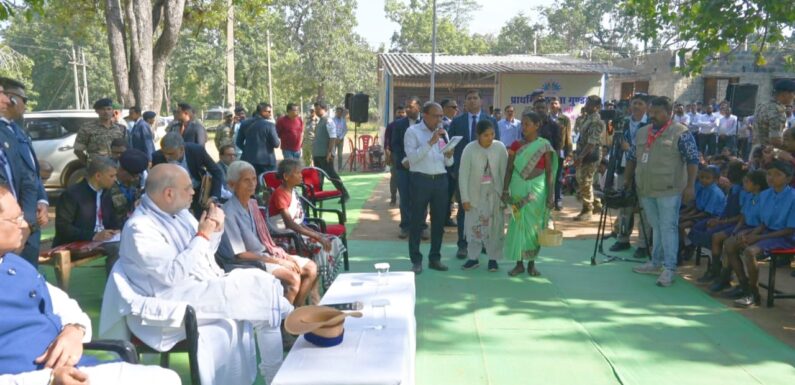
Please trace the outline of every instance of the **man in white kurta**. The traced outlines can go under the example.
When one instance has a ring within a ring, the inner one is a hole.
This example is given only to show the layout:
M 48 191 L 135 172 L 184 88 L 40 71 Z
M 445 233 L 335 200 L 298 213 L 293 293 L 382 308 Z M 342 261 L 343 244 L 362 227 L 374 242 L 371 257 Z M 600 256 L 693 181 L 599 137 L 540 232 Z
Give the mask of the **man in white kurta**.
M 122 231 L 119 264 L 134 291 L 141 295 L 165 300 L 186 302 L 195 308 L 199 322 L 199 335 L 206 332 L 202 329 L 213 327 L 214 333 L 218 331 L 217 322 L 225 323 L 230 320 L 250 322 L 256 331 L 261 360 L 259 368 L 267 383 L 274 377 L 282 360 L 281 320 L 292 310 L 292 306 L 282 295 L 283 290 L 279 282 L 271 275 L 259 269 L 241 269 L 225 274 L 216 263 L 214 257 L 223 233 L 224 213 L 213 204 L 198 221 L 188 211 L 194 191 L 189 175 L 177 165 L 163 164 L 152 168 L 146 183 L 146 193 L 142 198 L 141 203 Z M 242 356 L 234 344 L 250 344 L 240 338 L 245 336 L 245 327 L 229 329 L 229 339 L 202 339 L 198 342 L 202 384 L 236 384 L 253 383 L 254 376 L 247 362 L 256 358 Z M 134 325 L 129 325 L 135 335 L 144 340 L 161 336 L 139 335 Z

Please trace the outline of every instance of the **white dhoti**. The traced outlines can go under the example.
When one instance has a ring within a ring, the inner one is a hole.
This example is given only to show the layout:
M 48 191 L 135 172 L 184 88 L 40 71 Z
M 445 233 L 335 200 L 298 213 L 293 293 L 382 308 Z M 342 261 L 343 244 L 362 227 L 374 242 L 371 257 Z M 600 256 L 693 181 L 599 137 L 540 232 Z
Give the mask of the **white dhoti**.
M 88 367 L 78 367 L 78 370 L 86 374 L 89 382 L 93 385 L 180 385 L 181 381 L 176 372 L 157 366 L 136 365 L 117 362 Z M 7 385 L 40 385 L 48 383 L 51 373 L 50 369 L 37 370 L 39 371 L 21 373 L 12 375 L 0 375 L 0 384 Z

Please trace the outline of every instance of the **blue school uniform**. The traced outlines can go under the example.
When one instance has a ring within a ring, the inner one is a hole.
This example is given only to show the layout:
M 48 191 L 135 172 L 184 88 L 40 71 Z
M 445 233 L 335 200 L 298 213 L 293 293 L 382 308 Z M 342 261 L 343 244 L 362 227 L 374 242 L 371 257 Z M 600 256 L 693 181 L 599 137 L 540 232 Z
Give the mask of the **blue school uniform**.
M 761 224 L 760 217 L 761 208 L 760 197 L 761 193 L 755 194 L 745 192 L 745 195 L 741 199 L 741 212 L 743 216 L 745 227 L 756 227 Z
M 696 209 L 701 212 L 709 214 L 711 216 L 720 216 L 724 211 L 726 204 L 726 197 L 724 193 L 716 183 L 713 183 L 707 186 L 704 186 L 696 191 Z
M 795 191 L 790 186 L 786 186 L 782 191 L 777 193 L 771 187 L 760 194 L 760 211 L 759 216 L 761 223 L 765 225 L 765 234 L 776 231 L 788 228 L 795 228 Z M 795 236 L 789 236 L 762 240 L 753 245 L 759 247 L 765 251 L 795 247 Z
M 712 218 L 705 218 L 695 223 L 688 235 L 691 242 L 698 247 L 711 247 L 711 243 L 712 235 L 720 232 L 729 231 L 735 227 L 736 223 L 722 224 L 711 228 L 707 228 L 707 222 Z M 726 199 L 726 206 L 720 219 L 725 219 L 735 217 L 741 213 L 742 202 L 746 195 L 750 195 L 739 185 L 732 185 L 729 191 L 729 195 Z

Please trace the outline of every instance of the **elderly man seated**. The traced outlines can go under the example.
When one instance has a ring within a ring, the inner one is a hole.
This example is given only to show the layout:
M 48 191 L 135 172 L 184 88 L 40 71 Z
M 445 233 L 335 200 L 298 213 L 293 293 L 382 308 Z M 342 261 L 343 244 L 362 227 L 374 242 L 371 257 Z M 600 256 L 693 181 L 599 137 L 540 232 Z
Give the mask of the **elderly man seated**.
M 114 363 L 84 366 L 83 349 L 82 343 L 90 341 L 92 333 L 90 319 L 66 293 L 47 283 L 34 267 L 16 254 L 24 244 L 22 229 L 27 225 L 11 192 L 5 186 L 0 186 L 0 268 L 3 272 L 0 276 L 0 336 L 0 384 L 109 384 L 180 384 L 180 379 L 174 372 L 159 367 Z
M 245 161 L 234 161 L 229 167 L 227 173 L 227 182 L 234 196 L 223 205 L 225 216 L 225 238 L 219 250 L 219 254 L 226 259 L 258 260 L 264 262 L 268 271 L 280 280 L 285 288 L 285 297 L 296 306 L 304 305 L 310 292 L 316 287 L 317 277 L 317 265 L 309 259 L 290 254 L 275 244 L 268 231 L 266 219 L 260 211 L 256 200 L 252 198 L 256 190 L 257 180 L 255 168 Z
M 200 376 L 203 384 L 237 384 L 252 383 L 256 376 L 252 366 L 256 356 L 241 353 L 251 344 L 252 335 L 231 330 L 222 338 L 202 338 L 203 335 L 218 335 L 219 324 L 226 320 L 242 321 L 253 325 L 261 358 L 259 369 L 268 384 L 281 364 L 283 355 L 280 322 L 294 307 L 283 297 L 281 284 L 271 275 L 259 269 L 238 269 L 226 274 L 215 262 L 215 254 L 223 234 L 225 216 L 221 209 L 213 204 L 196 220 L 188 210 L 194 194 L 193 184 L 187 171 L 178 165 L 162 164 L 151 168 L 140 203 L 122 231 L 119 261 L 113 274 L 125 273 L 130 286 L 138 295 L 170 301 L 184 301 L 195 308 L 199 322 L 199 358 Z M 130 324 L 135 334 L 143 341 L 162 339 L 163 335 L 150 331 L 151 335 L 142 335 Z

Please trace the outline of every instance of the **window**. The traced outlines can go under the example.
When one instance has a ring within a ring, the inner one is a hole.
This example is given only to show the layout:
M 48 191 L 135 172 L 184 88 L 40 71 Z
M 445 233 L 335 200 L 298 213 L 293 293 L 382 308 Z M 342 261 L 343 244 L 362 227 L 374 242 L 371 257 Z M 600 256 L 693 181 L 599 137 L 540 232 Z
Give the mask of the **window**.
M 25 129 L 32 140 L 47 140 L 63 138 L 72 134 L 76 134 L 81 127 L 91 121 L 96 120 L 96 118 L 86 118 L 55 117 L 51 118 L 30 118 L 25 120 Z

